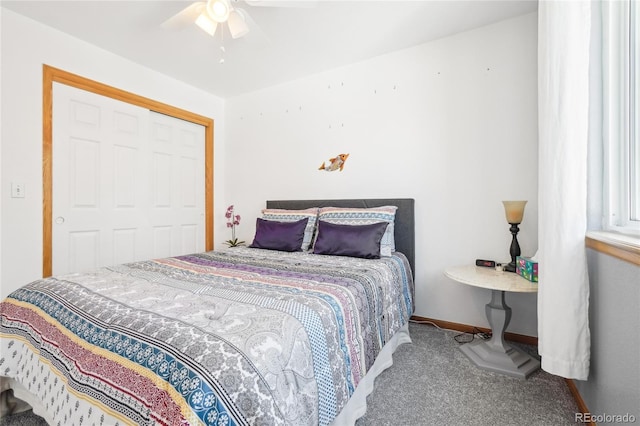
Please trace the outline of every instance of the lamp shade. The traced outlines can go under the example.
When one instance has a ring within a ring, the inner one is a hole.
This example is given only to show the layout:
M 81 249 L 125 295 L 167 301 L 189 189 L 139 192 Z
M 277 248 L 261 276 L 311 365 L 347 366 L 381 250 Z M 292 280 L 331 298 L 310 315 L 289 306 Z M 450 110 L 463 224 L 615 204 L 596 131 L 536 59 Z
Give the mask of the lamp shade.
M 520 224 L 523 218 L 525 206 L 528 201 L 502 201 L 505 209 L 505 213 L 506 217 L 508 223 L 513 224 Z
M 196 25 L 209 34 L 209 35 L 214 36 L 217 28 L 217 23 L 208 17 L 207 13 L 201 13 L 195 21 Z
M 236 10 L 232 10 L 229 14 L 228 20 L 227 22 L 232 38 L 236 39 L 245 35 L 249 32 L 249 29 L 242 14 Z

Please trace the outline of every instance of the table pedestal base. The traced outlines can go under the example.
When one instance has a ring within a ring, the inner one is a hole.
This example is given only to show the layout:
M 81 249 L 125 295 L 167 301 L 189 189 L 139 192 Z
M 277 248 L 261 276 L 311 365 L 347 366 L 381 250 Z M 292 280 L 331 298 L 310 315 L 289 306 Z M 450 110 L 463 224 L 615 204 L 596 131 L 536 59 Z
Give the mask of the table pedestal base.
M 540 368 L 540 362 L 523 351 L 508 344 L 504 341 L 504 333 L 511 319 L 511 308 L 505 304 L 505 292 L 501 290 L 492 290 L 491 302 L 485 305 L 485 310 L 492 332 L 492 338 L 487 341 L 476 341 L 465 344 L 460 347 L 461 351 L 480 368 L 522 378 L 526 378 L 532 373 Z
M 487 370 L 505 374 L 515 377 L 522 378 L 526 378 L 531 374 L 540 368 L 540 362 L 523 351 L 505 343 L 505 349 L 498 347 L 491 347 L 488 341 L 474 341 L 461 346 L 460 349 L 468 358 L 480 368 Z

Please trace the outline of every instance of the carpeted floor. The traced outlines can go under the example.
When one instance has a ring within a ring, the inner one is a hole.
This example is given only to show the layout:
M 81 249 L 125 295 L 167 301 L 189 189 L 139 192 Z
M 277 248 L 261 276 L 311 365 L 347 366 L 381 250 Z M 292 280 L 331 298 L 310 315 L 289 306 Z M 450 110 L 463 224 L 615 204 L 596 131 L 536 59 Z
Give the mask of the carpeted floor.
M 29 411 L 23 412 L 5 417 L 0 420 L 0 425 L 5 426 L 5 425 L 9 426 L 47 426 L 46 421 L 41 417 L 34 415 L 30 409 Z
M 410 332 L 413 343 L 400 346 L 394 355 L 394 365 L 376 379 L 374 392 L 369 396 L 367 414 L 356 422 L 356 426 L 401 424 L 406 425 L 543 425 L 556 426 L 577 424 L 574 420 L 578 407 L 563 378 L 552 375 L 541 370 L 532 374 L 527 380 L 520 379 L 479 369 L 457 348 L 461 345 L 453 339 L 457 332 L 439 330 L 433 326 L 411 323 Z M 533 355 L 537 356 L 536 347 L 518 346 Z
M 478 369 L 460 352 L 454 336 L 459 333 L 440 330 L 432 326 L 412 323 L 409 328 L 413 343 L 401 345 L 394 355 L 394 365 L 376 379 L 374 392 L 369 396 L 367 414 L 356 422 L 356 426 L 417 425 L 429 426 L 486 425 L 527 425 L 546 426 L 575 425 L 574 417 L 578 408 L 563 379 L 540 370 L 524 380 Z M 0 426 L 39 426 L 47 424 L 40 418 L 28 412 L 0 419 Z M 535 348 L 518 345 L 530 353 L 535 354 Z

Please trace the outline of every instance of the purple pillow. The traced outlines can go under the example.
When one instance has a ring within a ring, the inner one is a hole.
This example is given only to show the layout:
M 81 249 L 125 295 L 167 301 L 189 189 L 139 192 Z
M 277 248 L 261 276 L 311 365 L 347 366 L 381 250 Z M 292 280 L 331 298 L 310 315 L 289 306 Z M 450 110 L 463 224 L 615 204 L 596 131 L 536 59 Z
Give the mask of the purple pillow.
M 249 247 L 254 248 L 268 249 L 291 252 L 298 251 L 302 251 L 301 247 L 308 218 L 305 218 L 298 221 L 290 222 L 283 222 L 268 220 L 257 218 L 255 236 L 253 242 Z
M 388 224 L 387 222 L 382 222 L 363 225 L 351 225 L 335 224 L 320 220 L 318 223 L 318 235 L 314 247 L 313 254 L 320 254 L 346 256 L 356 257 L 370 259 L 376 259 L 380 258 L 380 243 Z

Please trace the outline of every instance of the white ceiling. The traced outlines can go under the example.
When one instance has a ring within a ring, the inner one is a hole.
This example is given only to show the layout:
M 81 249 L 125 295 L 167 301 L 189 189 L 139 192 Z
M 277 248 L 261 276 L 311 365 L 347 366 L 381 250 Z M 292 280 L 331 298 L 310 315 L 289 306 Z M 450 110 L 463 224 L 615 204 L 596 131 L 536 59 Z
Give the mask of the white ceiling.
M 143 0 L 135 1 L 58 1 L 2 0 L 0 4 L 4 7 L 148 67 L 224 98 L 231 97 L 422 43 L 537 10 L 537 0 L 461 1 L 456 0 L 372 1 L 334 1 L 322 0 L 311 2 L 311 7 L 257 7 L 238 1 L 233 4 L 246 10 L 257 26 L 247 36 L 233 40 L 226 31 L 223 40 L 225 62 L 221 64 L 221 40 L 218 33 L 214 39 L 194 25 L 178 30 L 164 30 L 160 25 L 167 19 L 189 5 L 190 1 Z M 279 3 L 301 6 L 299 0 Z

